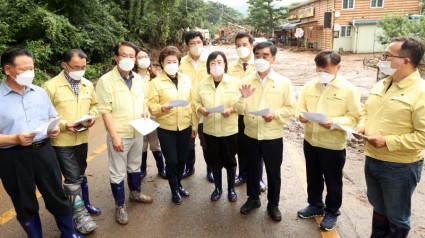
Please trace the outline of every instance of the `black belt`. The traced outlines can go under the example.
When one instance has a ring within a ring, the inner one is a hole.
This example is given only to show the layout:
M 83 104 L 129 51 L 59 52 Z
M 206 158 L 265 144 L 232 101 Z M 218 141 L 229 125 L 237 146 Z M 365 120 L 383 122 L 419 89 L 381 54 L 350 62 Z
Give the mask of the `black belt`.
M 10 148 L 13 149 L 37 149 L 42 147 L 49 143 L 49 138 L 47 138 L 36 142 L 34 142 L 30 145 L 28 146 L 24 146 L 18 145 Z

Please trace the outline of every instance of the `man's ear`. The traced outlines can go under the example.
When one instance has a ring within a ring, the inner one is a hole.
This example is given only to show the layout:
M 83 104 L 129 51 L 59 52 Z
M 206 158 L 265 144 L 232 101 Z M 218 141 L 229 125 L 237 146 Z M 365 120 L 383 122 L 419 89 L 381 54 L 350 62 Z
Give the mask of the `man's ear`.
M 61 64 L 60 64 L 63 70 L 66 70 L 66 63 L 65 62 L 61 62 Z
M 4 71 L 6 75 L 11 75 L 13 72 L 11 68 L 12 66 L 10 64 L 6 64 L 4 67 Z

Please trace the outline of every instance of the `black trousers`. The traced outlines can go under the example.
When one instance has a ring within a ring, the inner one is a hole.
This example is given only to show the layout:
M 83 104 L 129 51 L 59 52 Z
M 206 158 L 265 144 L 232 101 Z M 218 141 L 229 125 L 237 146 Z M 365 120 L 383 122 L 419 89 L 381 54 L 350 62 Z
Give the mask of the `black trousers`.
M 283 157 L 283 142 L 282 138 L 270 140 L 259 140 L 251 138 L 245 135 L 246 145 L 247 181 L 247 195 L 253 199 L 259 199 L 260 192 L 259 179 L 259 160 L 263 157 L 267 175 L 268 191 L 267 197 L 270 205 L 278 205 L 280 196 L 281 180 L 281 175 L 280 170 Z
M 239 175 L 237 176 L 245 178 L 247 176 L 246 173 L 246 154 L 245 156 L 246 148 L 246 143 L 245 141 L 246 137 L 244 133 L 244 127 L 245 129 L 244 120 L 243 122 L 244 116 L 239 114 L 238 119 L 238 136 L 237 141 L 238 147 L 237 151 L 238 159 Z
M 38 148 L 25 148 L 16 146 L 8 149 L 0 149 L 0 177 L 6 191 L 11 198 L 19 221 L 24 222 L 30 219 L 38 213 L 39 207 L 35 191 L 36 191 L 36 186 L 44 198 L 46 209 L 55 216 L 61 216 L 71 214 L 71 207 L 62 187 L 61 174 L 60 167 L 53 149 L 49 142 L 45 145 Z
M 346 150 L 333 150 L 312 146 L 311 144 L 304 140 L 304 153 L 306 162 L 307 182 L 308 203 L 317 206 L 323 206 L 323 199 L 324 183 L 326 183 L 327 193 L 325 203 L 325 211 L 335 214 L 338 213 L 342 203 L 343 183 L 342 179 L 343 177 L 343 169 L 346 158 Z
M 61 171 L 64 177 L 64 183 L 69 184 L 81 184 L 85 176 L 85 172 L 87 167 L 87 163 L 88 143 L 84 143 L 79 145 L 73 146 L 53 146 L 58 160 L 60 165 Z
M 168 178 L 171 179 L 177 177 L 181 177 L 183 173 L 185 165 L 188 152 L 188 145 L 191 138 L 191 126 L 181 131 L 173 131 L 167 130 L 160 128 L 157 129 L 158 136 L 161 146 L 162 152 L 164 156 L 166 164 L 166 173 Z
M 204 134 L 208 149 L 207 151 L 208 155 L 207 157 L 208 159 L 207 163 L 214 169 L 221 169 L 224 167 L 227 169 L 233 169 L 237 165 L 235 156 L 237 149 L 237 134 L 232 135 L 223 137 L 218 137 L 206 134 Z

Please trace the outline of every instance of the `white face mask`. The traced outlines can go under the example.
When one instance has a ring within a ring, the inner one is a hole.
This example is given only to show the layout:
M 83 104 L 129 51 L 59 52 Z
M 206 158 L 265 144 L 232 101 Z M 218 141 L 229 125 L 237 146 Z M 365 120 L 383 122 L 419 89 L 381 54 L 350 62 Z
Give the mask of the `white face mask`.
M 143 59 L 139 59 L 138 62 L 138 67 L 144 69 L 146 69 L 150 66 L 150 62 L 151 63 L 149 58 L 141 58 Z
M 391 61 L 379 61 L 377 65 L 379 67 L 380 71 L 386 75 L 390 76 L 394 74 L 397 70 L 398 69 L 395 69 L 391 68 Z
M 203 45 L 199 44 L 200 45 L 196 45 L 189 48 L 190 53 L 195 56 L 200 56 L 202 53 L 203 49 Z
M 85 72 L 84 70 L 79 70 L 81 71 L 73 71 L 69 72 L 69 76 L 73 79 L 77 81 L 80 81 L 83 76 L 84 76 Z
M 134 67 L 135 62 L 131 59 L 129 58 L 125 58 L 121 60 L 120 60 L 118 65 L 119 65 L 120 68 L 125 71 L 131 71 Z
M 270 62 L 264 59 L 256 59 L 254 62 L 256 70 L 261 73 L 267 71 L 270 67 Z
M 214 77 L 218 77 L 224 74 L 224 69 L 225 67 L 221 65 L 215 65 L 217 66 L 212 66 L 210 69 L 211 76 L 212 74 Z
M 22 86 L 28 86 L 32 83 L 35 76 L 35 74 L 33 70 L 28 70 L 16 76 L 15 81 L 16 79 L 16 83 Z
M 172 64 L 167 64 L 164 66 L 164 70 L 167 74 L 171 76 L 175 75 L 178 71 L 179 67 L 178 63 L 170 63 Z
M 319 82 L 323 84 L 326 84 L 333 80 L 335 77 L 335 75 L 325 72 L 318 72 Z
M 242 59 L 243 59 L 249 56 L 251 52 L 251 50 L 249 48 L 242 46 L 236 49 L 237 53 L 237 54 L 241 60 Z

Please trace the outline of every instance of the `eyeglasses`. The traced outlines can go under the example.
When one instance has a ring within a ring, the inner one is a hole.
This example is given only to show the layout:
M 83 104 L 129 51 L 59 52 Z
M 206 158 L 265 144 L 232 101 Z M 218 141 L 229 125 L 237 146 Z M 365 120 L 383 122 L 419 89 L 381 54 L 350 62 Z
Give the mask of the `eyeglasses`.
M 383 52 L 385 53 L 382 53 L 382 55 L 381 59 L 383 60 L 387 60 L 388 57 L 401 58 L 406 58 L 408 57 L 399 56 L 395 56 L 387 53 L 387 52 Z
M 74 66 L 76 67 L 73 67 L 67 63 L 65 64 L 70 67 L 71 70 L 72 68 L 72 71 L 85 71 L 86 70 L 86 66 L 78 67 Z

